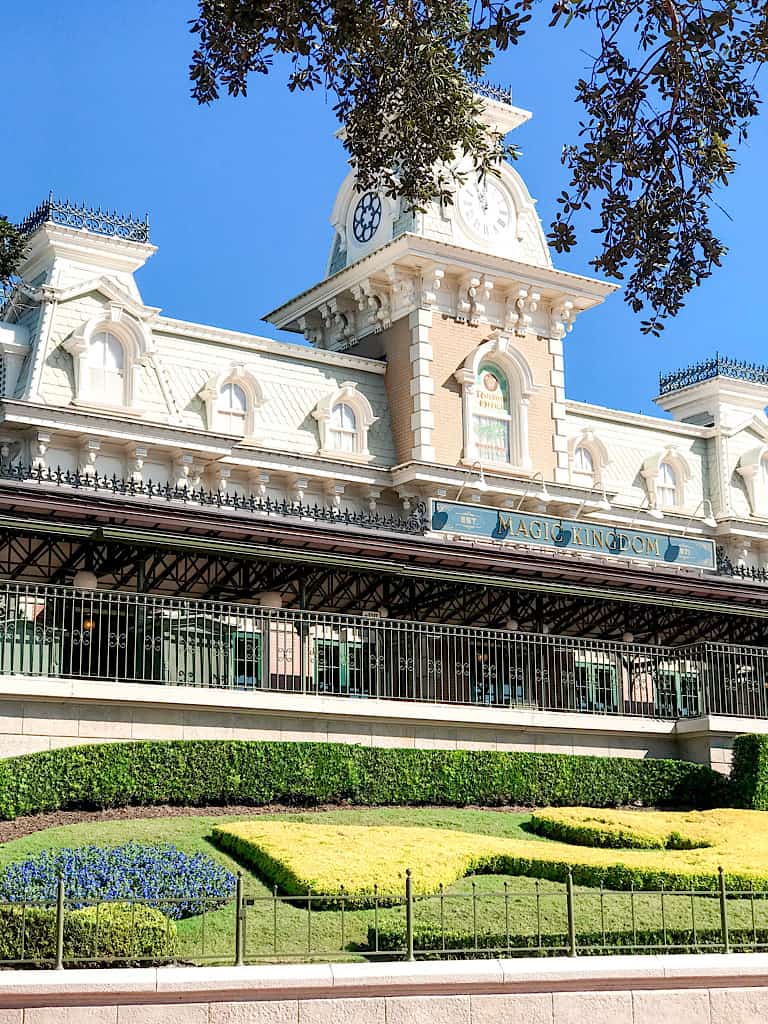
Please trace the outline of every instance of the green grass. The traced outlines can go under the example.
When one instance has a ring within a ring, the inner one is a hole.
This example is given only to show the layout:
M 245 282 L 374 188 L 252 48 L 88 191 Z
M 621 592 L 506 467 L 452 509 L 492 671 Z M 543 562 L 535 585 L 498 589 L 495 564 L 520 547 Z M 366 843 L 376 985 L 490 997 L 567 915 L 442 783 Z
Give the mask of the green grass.
M 140 842 L 171 842 L 187 853 L 203 852 L 234 872 L 241 870 L 249 903 L 246 913 L 246 957 L 254 960 L 274 957 L 319 958 L 330 955 L 348 958 L 367 942 L 368 928 L 376 919 L 382 927 L 402 926 L 405 914 L 400 907 L 343 911 L 308 908 L 306 901 L 281 900 L 261 879 L 210 843 L 212 825 L 238 819 L 233 816 L 223 815 L 86 823 L 48 829 L 0 846 L 0 867 L 48 848 L 93 844 L 118 845 L 131 839 Z M 481 943 L 484 931 L 504 935 L 507 921 L 513 935 L 562 934 L 567 928 L 565 885 L 544 880 L 489 875 L 463 879 L 446 890 L 443 900 L 434 896 L 416 902 L 415 928 L 440 926 L 441 920 L 448 931 L 471 931 L 476 916 Z M 658 894 L 605 892 L 602 897 L 598 890 L 578 887 L 576 891 L 577 930 L 581 932 L 599 931 L 604 916 L 606 929 L 632 931 L 633 923 L 639 928 L 690 928 L 692 905 L 697 929 L 720 927 L 718 899 L 696 896 L 665 896 L 663 914 Z M 533 836 L 522 828 L 530 814 L 446 808 L 371 808 L 297 813 L 279 816 L 281 820 L 351 824 L 421 826 L 532 840 Z M 234 903 L 178 925 L 183 960 L 230 963 L 234 954 L 234 908 Z M 729 901 L 730 928 L 752 928 L 752 911 L 748 901 Z M 755 925 L 768 929 L 768 901 L 755 901 Z

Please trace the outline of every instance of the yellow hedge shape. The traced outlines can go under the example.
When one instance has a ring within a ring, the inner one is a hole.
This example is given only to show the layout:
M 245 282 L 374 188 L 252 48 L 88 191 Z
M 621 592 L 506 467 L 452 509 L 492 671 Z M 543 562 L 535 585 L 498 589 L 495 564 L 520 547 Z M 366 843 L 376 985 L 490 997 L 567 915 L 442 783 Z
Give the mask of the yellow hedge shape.
M 612 888 L 677 889 L 716 887 L 718 866 L 724 866 L 728 886 L 735 889 L 768 888 L 768 813 L 732 809 L 689 813 L 599 811 L 584 808 L 538 811 L 535 818 L 560 816 L 584 822 L 599 817 L 599 825 L 659 838 L 675 832 L 712 845 L 693 849 L 620 849 L 577 845 L 551 840 L 520 840 L 430 828 L 331 825 L 261 820 L 214 827 L 214 840 L 243 862 L 248 863 L 290 895 L 304 895 L 307 891 L 337 897 L 343 888 L 352 904 L 370 901 L 375 883 L 381 895 L 402 896 L 406 869 L 412 869 L 415 893 L 431 893 L 474 871 L 564 880 L 570 868 L 577 884 Z
M 382 895 L 400 896 L 404 895 L 406 870 L 410 868 L 413 874 L 414 891 L 420 893 L 435 892 L 441 884 L 448 885 L 474 870 L 480 870 L 485 862 L 499 853 L 499 839 L 459 831 L 412 827 L 346 826 L 258 820 L 213 827 L 214 841 L 279 886 L 282 891 L 291 895 L 303 895 L 309 890 L 319 894 L 339 896 L 342 889 L 352 902 L 371 897 L 375 884 Z

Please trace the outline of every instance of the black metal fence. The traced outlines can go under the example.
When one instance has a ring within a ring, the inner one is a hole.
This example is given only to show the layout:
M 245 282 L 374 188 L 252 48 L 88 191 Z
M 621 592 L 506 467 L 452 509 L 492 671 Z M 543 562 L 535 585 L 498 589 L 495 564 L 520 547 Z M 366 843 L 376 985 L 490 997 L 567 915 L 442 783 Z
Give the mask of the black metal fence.
M 0 585 L 0 674 L 61 677 L 329 696 L 575 712 L 672 720 L 711 714 L 768 719 L 768 648 L 712 643 L 673 647 L 388 619 L 372 616 L 268 608 L 256 605 L 161 597 L 123 592 L 80 590 L 62 586 L 4 583 Z
M 727 888 L 722 868 L 712 888 L 625 890 L 577 888 L 569 872 L 565 884 L 532 882 L 527 888 L 515 888 L 526 879 L 503 882 L 497 877 L 465 879 L 465 890 L 416 895 L 409 871 L 400 893 L 384 895 L 374 889 L 362 907 L 359 895 L 312 893 L 288 896 L 262 888 L 251 894 L 239 875 L 235 899 L 228 906 L 177 924 L 168 916 L 153 938 L 156 951 L 148 953 L 142 911 L 147 905 L 170 912 L 173 901 L 120 901 L 127 914 L 116 946 L 114 933 L 105 927 L 109 902 L 92 901 L 88 929 L 79 929 L 75 946 L 69 918 L 82 910 L 82 901 L 72 907 L 60 882 L 55 902 L 0 903 L 0 921 L 5 922 L 0 943 L 0 966 L 37 966 L 57 968 L 93 964 L 181 962 L 195 965 L 352 959 L 436 959 L 637 953 L 706 953 L 768 950 L 768 890 Z

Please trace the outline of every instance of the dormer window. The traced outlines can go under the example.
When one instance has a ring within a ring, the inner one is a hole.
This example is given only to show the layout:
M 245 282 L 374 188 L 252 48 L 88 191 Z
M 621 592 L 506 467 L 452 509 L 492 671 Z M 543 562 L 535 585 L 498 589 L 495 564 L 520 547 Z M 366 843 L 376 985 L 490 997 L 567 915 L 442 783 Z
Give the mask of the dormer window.
M 154 352 L 154 344 L 149 327 L 113 304 L 109 310 L 109 315 L 96 317 L 80 326 L 61 346 L 73 357 L 74 387 L 73 402 L 87 406 L 114 408 L 136 415 L 139 411 L 141 383 L 143 368 L 151 359 Z
M 657 506 L 660 508 L 674 508 L 678 503 L 678 484 L 677 475 L 673 467 L 667 462 L 662 462 L 659 466 L 658 478 L 656 486 Z
M 355 452 L 357 444 L 357 418 L 353 409 L 348 403 L 338 403 L 332 408 L 329 427 L 329 432 L 331 447 L 341 452 Z
M 216 410 L 217 423 L 216 428 L 226 433 L 244 437 L 246 433 L 248 410 L 248 399 L 245 391 L 239 384 L 230 381 L 223 384 L 220 390 Z
M 112 333 L 105 330 L 92 334 L 88 347 L 89 392 L 93 398 L 102 404 L 120 406 L 125 403 L 125 351 L 121 341 Z
M 368 442 L 369 429 L 376 420 L 370 403 L 365 395 L 359 390 L 356 382 L 344 382 L 333 392 L 323 397 L 318 403 L 312 414 L 318 423 L 320 445 L 319 450 L 321 455 L 337 458 L 341 456 L 352 460 L 367 461 L 371 458 Z
M 210 431 L 247 439 L 252 443 L 255 439 L 255 411 L 265 402 L 256 375 L 245 364 L 231 364 L 211 377 L 201 391 L 201 396 L 205 402 L 207 427 Z

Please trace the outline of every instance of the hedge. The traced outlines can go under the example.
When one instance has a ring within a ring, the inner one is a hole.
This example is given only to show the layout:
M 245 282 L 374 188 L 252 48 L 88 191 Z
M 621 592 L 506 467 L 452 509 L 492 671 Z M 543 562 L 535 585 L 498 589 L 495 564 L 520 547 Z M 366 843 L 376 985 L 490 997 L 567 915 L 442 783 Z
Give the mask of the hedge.
M 176 924 L 158 910 L 146 906 L 121 903 L 105 903 L 64 913 L 64 958 L 70 962 L 125 963 L 174 959 L 178 951 Z M 18 906 L 6 903 L 0 906 L 0 963 L 28 962 L 42 963 L 55 960 L 56 942 L 56 910 L 50 907 Z
M 733 759 L 730 779 L 731 801 L 734 806 L 757 810 L 768 810 L 768 735 L 751 735 L 736 736 L 733 746 Z
M 99 809 L 135 805 L 171 804 L 192 806 L 237 803 L 259 806 L 274 803 L 302 806 L 345 802 L 361 805 L 429 805 L 622 806 L 711 807 L 723 802 L 725 779 L 707 767 L 683 761 L 515 752 L 370 748 L 345 744 L 214 740 L 183 740 L 98 744 L 57 749 L 0 760 L 0 818 L 11 819 L 18 816 L 63 809 Z
M 495 958 L 499 956 L 562 956 L 568 949 L 568 936 L 564 933 L 523 934 L 478 932 L 476 945 L 474 932 L 467 930 L 442 930 L 436 927 L 417 927 L 414 933 L 414 949 L 421 960 Z M 580 955 L 606 955 L 623 951 L 656 955 L 667 950 L 682 953 L 722 952 L 723 944 L 722 932 L 718 929 L 667 928 L 663 929 L 638 929 L 634 931 L 594 931 L 577 933 L 577 948 Z M 406 946 L 405 928 L 399 926 L 369 927 L 367 950 L 380 953 L 405 951 Z M 729 934 L 730 950 L 736 952 L 763 951 L 768 941 L 768 929 L 730 929 Z

